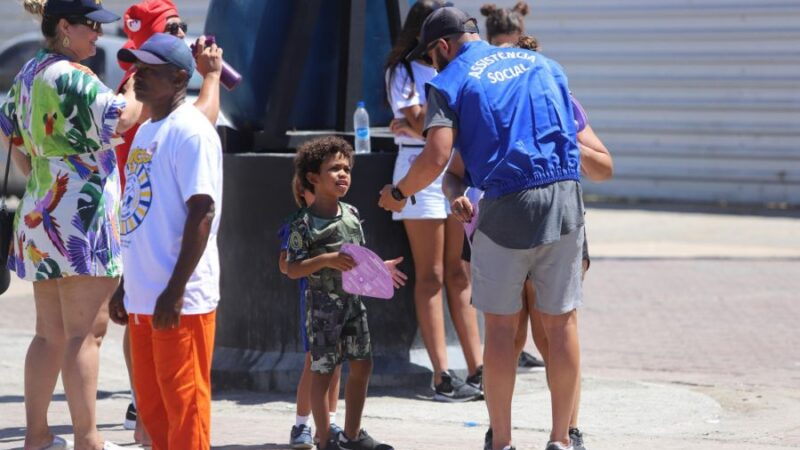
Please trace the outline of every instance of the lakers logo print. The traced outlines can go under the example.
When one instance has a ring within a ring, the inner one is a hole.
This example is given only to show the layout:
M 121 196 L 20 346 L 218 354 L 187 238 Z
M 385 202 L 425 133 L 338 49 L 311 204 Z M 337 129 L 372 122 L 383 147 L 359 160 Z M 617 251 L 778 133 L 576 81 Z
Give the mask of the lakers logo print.
M 122 235 L 126 235 L 134 231 L 142 222 L 146 216 L 152 202 L 152 185 L 149 176 L 150 163 L 155 149 L 146 150 L 137 148 L 130 153 L 126 169 L 126 184 L 120 214 L 120 226 Z

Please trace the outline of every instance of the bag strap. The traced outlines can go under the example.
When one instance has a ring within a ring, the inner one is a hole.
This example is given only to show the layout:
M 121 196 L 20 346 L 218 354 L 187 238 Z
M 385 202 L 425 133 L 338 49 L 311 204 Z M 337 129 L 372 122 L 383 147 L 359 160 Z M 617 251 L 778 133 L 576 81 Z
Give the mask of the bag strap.
M 13 136 L 9 136 L 9 145 L 6 165 L 4 179 L 2 187 L 2 191 L 0 191 L 0 210 L 6 210 L 6 197 L 8 182 L 10 168 L 11 162 L 11 153 L 13 150 Z

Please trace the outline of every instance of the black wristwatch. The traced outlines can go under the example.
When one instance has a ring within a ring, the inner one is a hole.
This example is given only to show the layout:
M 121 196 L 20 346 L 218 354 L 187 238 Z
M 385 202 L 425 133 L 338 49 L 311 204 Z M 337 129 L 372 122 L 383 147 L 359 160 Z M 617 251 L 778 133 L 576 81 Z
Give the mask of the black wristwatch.
M 401 192 L 397 186 L 393 186 L 391 192 L 391 196 L 397 201 L 402 201 L 406 199 L 407 197 Z

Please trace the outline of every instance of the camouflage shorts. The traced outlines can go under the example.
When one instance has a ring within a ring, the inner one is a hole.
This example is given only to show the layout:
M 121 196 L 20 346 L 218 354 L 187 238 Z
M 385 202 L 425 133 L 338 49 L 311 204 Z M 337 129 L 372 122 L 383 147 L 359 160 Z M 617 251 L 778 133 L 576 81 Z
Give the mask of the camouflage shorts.
M 371 358 L 371 348 L 366 309 L 362 301 L 358 298 L 340 299 L 333 299 L 324 294 L 308 291 L 309 303 L 307 313 L 307 329 L 311 358 L 311 368 L 312 372 L 324 374 L 332 373 L 337 365 L 341 364 L 343 360 L 362 360 Z

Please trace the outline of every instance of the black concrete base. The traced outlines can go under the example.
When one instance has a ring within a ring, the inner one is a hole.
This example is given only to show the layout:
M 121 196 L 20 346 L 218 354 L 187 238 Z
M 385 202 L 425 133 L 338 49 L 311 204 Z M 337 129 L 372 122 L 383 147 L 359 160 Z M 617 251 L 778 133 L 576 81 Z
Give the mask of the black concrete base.
M 258 352 L 247 350 L 216 347 L 215 350 L 212 382 L 214 390 L 243 389 L 258 391 L 291 392 L 295 391 L 303 369 L 305 354 L 298 352 L 285 353 L 269 352 Z M 396 357 L 376 355 L 373 361 L 374 365 L 370 383 L 370 387 L 416 387 L 431 384 L 431 370 Z M 342 369 L 347 373 L 347 363 Z
M 292 389 L 303 364 L 299 305 L 297 284 L 280 273 L 278 267 L 279 245 L 277 232 L 288 216 L 297 209 L 293 202 L 290 186 L 293 173 L 292 154 L 226 154 L 224 158 L 225 183 L 219 243 L 222 272 L 221 286 L 222 296 L 218 311 L 216 344 L 213 377 L 215 381 L 229 387 L 268 389 Z M 404 255 L 405 261 L 400 268 L 410 275 L 409 285 L 397 291 L 393 300 L 365 299 L 376 364 L 374 384 L 413 383 L 413 375 L 425 370 L 407 362 L 417 331 L 413 297 L 413 267 L 410 252 L 402 224 L 391 220 L 391 215 L 377 206 L 378 192 L 383 185 L 391 182 L 395 155 L 385 153 L 357 155 L 353 171 L 352 187 L 344 201 L 356 206 L 360 211 L 368 247 L 386 259 Z M 425 383 L 429 382 L 429 371 Z

